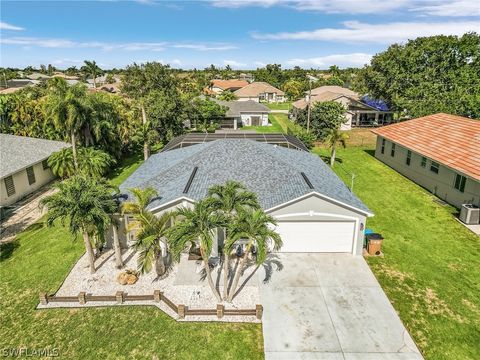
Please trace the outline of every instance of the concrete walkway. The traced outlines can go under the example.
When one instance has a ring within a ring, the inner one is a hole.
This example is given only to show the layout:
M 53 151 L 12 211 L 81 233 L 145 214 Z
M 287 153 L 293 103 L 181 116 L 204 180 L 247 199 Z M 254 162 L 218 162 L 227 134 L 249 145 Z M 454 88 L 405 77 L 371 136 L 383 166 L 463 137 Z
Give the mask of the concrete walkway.
M 269 283 L 262 283 L 266 276 L 265 269 L 259 270 L 260 300 L 264 307 L 263 326 L 266 359 L 293 360 L 297 359 L 396 360 L 415 360 L 423 359 L 370 269 L 362 257 L 345 254 L 277 254 L 276 258 L 270 259 L 272 269 L 284 268 L 280 271 L 273 270 Z
M 279 113 L 288 114 L 289 112 L 289 110 L 279 109 L 271 109 L 271 113 Z

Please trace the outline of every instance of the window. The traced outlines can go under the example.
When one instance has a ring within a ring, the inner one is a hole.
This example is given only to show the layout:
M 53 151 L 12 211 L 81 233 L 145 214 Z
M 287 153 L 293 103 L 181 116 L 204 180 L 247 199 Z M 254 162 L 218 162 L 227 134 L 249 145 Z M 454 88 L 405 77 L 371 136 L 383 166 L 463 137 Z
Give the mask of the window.
M 43 160 L 42 163 L 43 170 L 45 170 L 49 169 L 48 161 L 47 160 Z
M 430 170 L 435 173 L 438 174 L 439 170 L 439 163 L 432 161 L 431 163 Z
M 381 154 L 384 154 L 385 150 L 385 146 L 386 140 L 384 139 L 382 139 L 381 152 Z
M 463 193 L 465 189 L 466 177 L 459 174 L 456 174 L 455 179 L 454 188 L 458 190 Z
M 11 196 L 15 194 L 15 188 L 13 178 L 12 176 L 9 176 L 4 179 L 4 181 L 7 193 L 7 196 Z
M 426 168 L 427 160 L 427 158 L 426 157 L 422 157 L 421 162 L 421 167 Z
M 29 167 L 26 169 L 29 185 L 35 184 L 34 183 L 36 182 L 35 175 L 33 167 Z
M 392 143 L 391 152 L 391 156 L 394 157 L 395 155 L 395 150 L 396 144 Z
M 409 149 L 407 152 L 406 163 L 409 167 L 411 162 L 411 157 L 412 153 Z

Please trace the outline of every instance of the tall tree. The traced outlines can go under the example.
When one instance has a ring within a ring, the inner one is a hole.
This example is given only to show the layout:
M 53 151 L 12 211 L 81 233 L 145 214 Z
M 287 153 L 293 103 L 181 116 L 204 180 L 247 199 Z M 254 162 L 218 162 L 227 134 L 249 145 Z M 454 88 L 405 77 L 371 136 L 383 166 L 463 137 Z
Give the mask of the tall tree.
M 78 234 L 82 234 L 87 256 L 89 261 L 91 273 L 95 273 L 95 258 L 91 241 L 91 235 L 103 236 L 109 225 L 111 220 L 109 215 L 115 211 L 116 205 L 112 195 L 112 188 L 104 181 L 95 181 L 89 178 L 82 176 L 76 176 L 54 185 L 58 191 L 51 195 L 46 197 L 41 200 L 41 205 L 48 209 L 46 220 L 47 226 L 53 226 L 56 220 L 60 220 L 62 225 L 67 225 L 72 235 L 76 238 Z
M 85 85 L 81 84 L 76 84 L 70 87 L 63 78 L 54 78 L 48 81 L 49 92 L 48 99 L 46 103 L 47 113 L 59 128 L 64 127 L 70 136 L 72 147 L 74 164 L 76 169 L 78 167 L 77 154 L 77 134 L 87 121 L 89 109 L 87 102 L 87 91 Z
M 249 255 L 254 245 L 256 252 L 256 262 L 258 265 L 264 262 L 270 247 L 274 250 L 279 250 L 282 245 L 282 241 L 280 235 L 271 229 L 272 225 L 276 225 L 276 221 L 272 216 L 268 215 L 261 209 L 249 209 L 240 212 L 236 221 L 230 223 L 229 228 L 231 236 L 228 240 L 227 246 L 232 247 L 235 242 L 245 239 L 247 240 L 244 253 L 241 259 L 234 278 L 228 297 L 228 301 L 231 302 L 236 293 L 239 281 L 242 274 Z
M 84 62 L 85 66 L 82 66 L 81 71 L 88 75 L 92 77 L 93 81 L 94 89 L 97 89 L 97 85 L 96 81 L 97 77 L 103 74 L 103 72 L 101 68 L 97 65 L 95 61 L 91 61 L 85 60 Z
M 476 33 L 467 33 L 460 37 L 443 35 L 428 37 L 420 37 L 403 44 L 393 44 L 387 50 L 372 57 L 371 64 L 361 71 L 355 84 L 356 89 L 374 98 L 385 100 L 392 109 L 407 117 L 417 117 L 439 112 L 443 112 L 480 119 L 480 35 Z
M 182 207 L 175 212 L 176 221 L 168 233 L 168 237 L 170 242 L 172 253 L 178 261 L 180 255 L 185 248 L 193 243 L 197 243 L 200 249 L 200 253 L 203 261 L 207 280 L 212 291 L 217 300 L 221 303 L 222 299 L 216 288 L 212 278 L 209 262 L 213 244 L 217 229 L 224 226 L 225 222 L 221 215 L 213 211 L 210 203 L 207 198 L 196 203 L 193 209 L 185 207 Z
M 314 102 L 311 104 L 310 123 L 310 131 L 314 134 L 316 138 L 323 141 L 330 130 L 340 128 L 341 124 L 346 121 L 345 114 L 346 110 L 342 104 L 334 101 L 330 101 L 326 102 Z M 302 126 L 306 128 L 308 120 L 308 106 L 307 108 L 299 112 L 296 121 Z
M 233 181 L 227 181 L 225 184 L 212 186 L 208 192 L 213 210 L 221 212 L 227 222 L 234 222 L 237 215 L 242 211 L 248 208 L 257 209 L 260 207 L 255 194 L 247 190 L 243 184 Z M 228 228 L 225 228 L 225 242 L 222 250 L 223 256 L 223 274 L 224 278 L 223 293 L 223 298 L 226 300 L 228 296 L 228 281 L 230 269 L 229 262 L 232 249 L 225 244 L 232 243 L 228 240 L 230 235 Z

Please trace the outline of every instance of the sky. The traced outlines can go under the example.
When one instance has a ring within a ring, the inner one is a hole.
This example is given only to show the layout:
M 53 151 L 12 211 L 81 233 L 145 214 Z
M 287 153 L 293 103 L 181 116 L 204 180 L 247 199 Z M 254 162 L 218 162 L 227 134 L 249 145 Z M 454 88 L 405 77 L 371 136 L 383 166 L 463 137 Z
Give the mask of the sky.
M 145 0 L 131 1 L 106 0 L 98 1 L 43 1 L 1 0 L 0 5 L 0 67 L 21 67 L 51 64 L 61 69 L 73 66 L 81 67 L 84 59 L 94 60 L 103 68 L 123 67 L 134 62 L 158 61 L 179 68 L 204 68 L 212 64 L 219 67 L 229 65 L 235 69 L 254 69 L 269 63 L 279 63 L 285 68 L 297 67 L 325 69 L 332 65 L 347 67 L 361 67 L 370 61 L 373 54 L 386 50 L 391 43 L 401 43 L 417 37 L 442 34 L 461 35 L 469 31 L 480 32 L 480 0 L 242 0 L 168 1 Z

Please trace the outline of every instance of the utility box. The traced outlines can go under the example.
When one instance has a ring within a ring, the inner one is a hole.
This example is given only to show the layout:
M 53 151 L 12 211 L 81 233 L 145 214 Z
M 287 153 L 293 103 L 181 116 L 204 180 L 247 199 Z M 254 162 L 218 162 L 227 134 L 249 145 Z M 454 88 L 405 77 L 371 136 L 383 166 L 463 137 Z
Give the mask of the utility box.
M 479 224 L 480 220 L 480 208 L 477 206 L 473 204 L 463 204 L 461 208 L 460 215 L 459 217 L 462 222 L 469 225 L 474 225 Z

